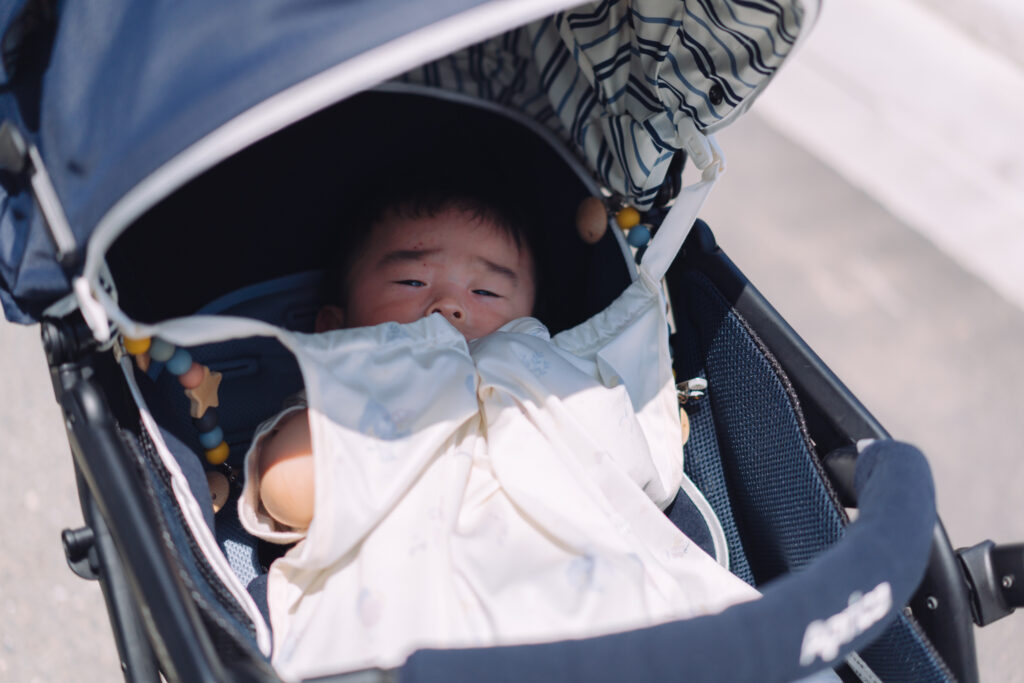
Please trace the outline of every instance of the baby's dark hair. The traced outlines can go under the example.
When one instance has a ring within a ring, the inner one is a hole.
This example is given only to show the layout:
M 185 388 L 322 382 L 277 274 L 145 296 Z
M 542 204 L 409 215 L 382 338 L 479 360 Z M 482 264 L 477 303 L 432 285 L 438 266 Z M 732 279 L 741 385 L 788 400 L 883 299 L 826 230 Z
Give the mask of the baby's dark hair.
M 364 252 L 373 230 L 389 215 L 409 219 L 434 217 L 448 210 L 456 210 L 467 214 L 478 220 L 492 225 L 513 241 L 518 249 L 530 252 L 535 290 L 539 294 L 541 288 L 540 275 L 542 271 L 538 264 L 539 255 L 533 245 L 528 218 L 520 208 L 500 191 L 487 188 L 469 188 L 449 192 L 440 187 L 419 185 L 402 191 L 379 191 L 363 197 L 357 209 L 347 212 L 350 222 L 345 233 L 346 241 L 341 247 L 346 255 L 330 269 L 326 282 L 325 301 L 343 306 L 346 302 L 347 279 L 354 265 Z

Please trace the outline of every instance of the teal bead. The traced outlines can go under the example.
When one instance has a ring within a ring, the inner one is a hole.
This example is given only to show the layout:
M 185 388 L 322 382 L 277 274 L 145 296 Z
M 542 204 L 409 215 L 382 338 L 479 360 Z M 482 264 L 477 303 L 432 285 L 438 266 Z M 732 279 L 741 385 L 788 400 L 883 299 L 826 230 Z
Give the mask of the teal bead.
M 637 225 L 630 230 L 627 236 L 627 241 L 631 246 L 639 248 L 647 244 L 651 238 L 650 230 L 644 225 Z
M 159 362 L 166 362 L 172 357 L 176 350 L 174 345 L 160 338 L 153 338 L 149 350 L 149 354 L 152 360 Z
M 179 376 L 188 371 L 192 365 L 192 358 L 188 351 L 179 347 L 166 362 L 166 369 L 175 376 Z
M 218 426 L 213 428 L 213 430 L 199 434 L 199 439 L 200 443 L 204 449 L 209 450 L 214 448 L 224 440 L 224 435 L 221 427 Z

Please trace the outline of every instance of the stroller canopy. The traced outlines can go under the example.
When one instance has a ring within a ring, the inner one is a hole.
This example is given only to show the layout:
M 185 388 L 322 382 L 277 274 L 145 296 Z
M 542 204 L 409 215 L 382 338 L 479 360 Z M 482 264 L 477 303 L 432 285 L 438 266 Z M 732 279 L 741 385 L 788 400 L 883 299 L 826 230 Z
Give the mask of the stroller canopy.
M 679 149 L 703 167 L 712 160 L 705 137 L 743 112 L 785 59 L 817 11 L 817 0 L 627 0 L 592 3 L 571 10 L 572 0 L 446 0 L 426 3 L 409 0 L 349 0 L 332 4 L 280 0 L 158 3 L 124 0 L 56 4 L 47 0 L 8 0 L 0 10 L 2 53 L 0 115 L 29 147 L 27 171 L 9 163 L 0 178 L 0 299 L 9 320 L 30 324 L 71 291 L 75 276 L 99 272 L 108 244 L 143 213 L 184 184 L 245 147 L 352 94 L 392 79 L 441 87 L 496 102 L 528 114 L 559 133 L 610 191 L 642 208 L 652 204 Z M 33 196 L 34 176 L 49 175 L 56 201 L 44 216 Z

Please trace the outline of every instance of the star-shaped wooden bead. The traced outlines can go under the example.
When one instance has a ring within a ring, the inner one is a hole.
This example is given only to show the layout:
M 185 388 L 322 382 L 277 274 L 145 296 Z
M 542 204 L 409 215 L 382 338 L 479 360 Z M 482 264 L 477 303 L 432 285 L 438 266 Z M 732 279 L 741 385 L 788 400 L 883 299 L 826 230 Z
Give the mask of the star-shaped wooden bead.
M 207 366 L 203 366 L 203 378 L 197 387 L 185 391 L 185 395 L 190 399 L 190 415 L 194 418 L 200 418 L 209 407 L 219 407 L 218 390 L 222 375 L 217 372 L 211 372 Z

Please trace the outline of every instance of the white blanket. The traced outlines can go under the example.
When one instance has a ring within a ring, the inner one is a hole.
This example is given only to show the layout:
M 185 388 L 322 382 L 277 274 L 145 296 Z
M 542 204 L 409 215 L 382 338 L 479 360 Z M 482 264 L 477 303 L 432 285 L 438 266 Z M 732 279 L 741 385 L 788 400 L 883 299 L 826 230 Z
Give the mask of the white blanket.
M 688 540 L 660 511 L 676 494 L 683 478 L 680 422 L 668 349 L 665 305 L 656 282 L 644 272 L 610 307 L 584 324 L 553 337 L 533 318 L 517 319 L 490 336 L 469 343 L 438 314 L 405 325 L 393 324 L 292 337 L 288 345 L 296 351 L 307 389 L 316 481 L 315 517 L 306 534 L 280 528 L 260 509 L 254 452 L 270 425 L 261 430 L 246 460 L 247 479 L 239 509 L 244 526 L 254 535 L 276 542 L 301 541 L 270 568 L 268 595 L 276 669 L 286 677 L 306 677 L 371 666 L 398 666 L 417 648 L 527 643 L 598 635 L 711 612 L 758 595 Z

